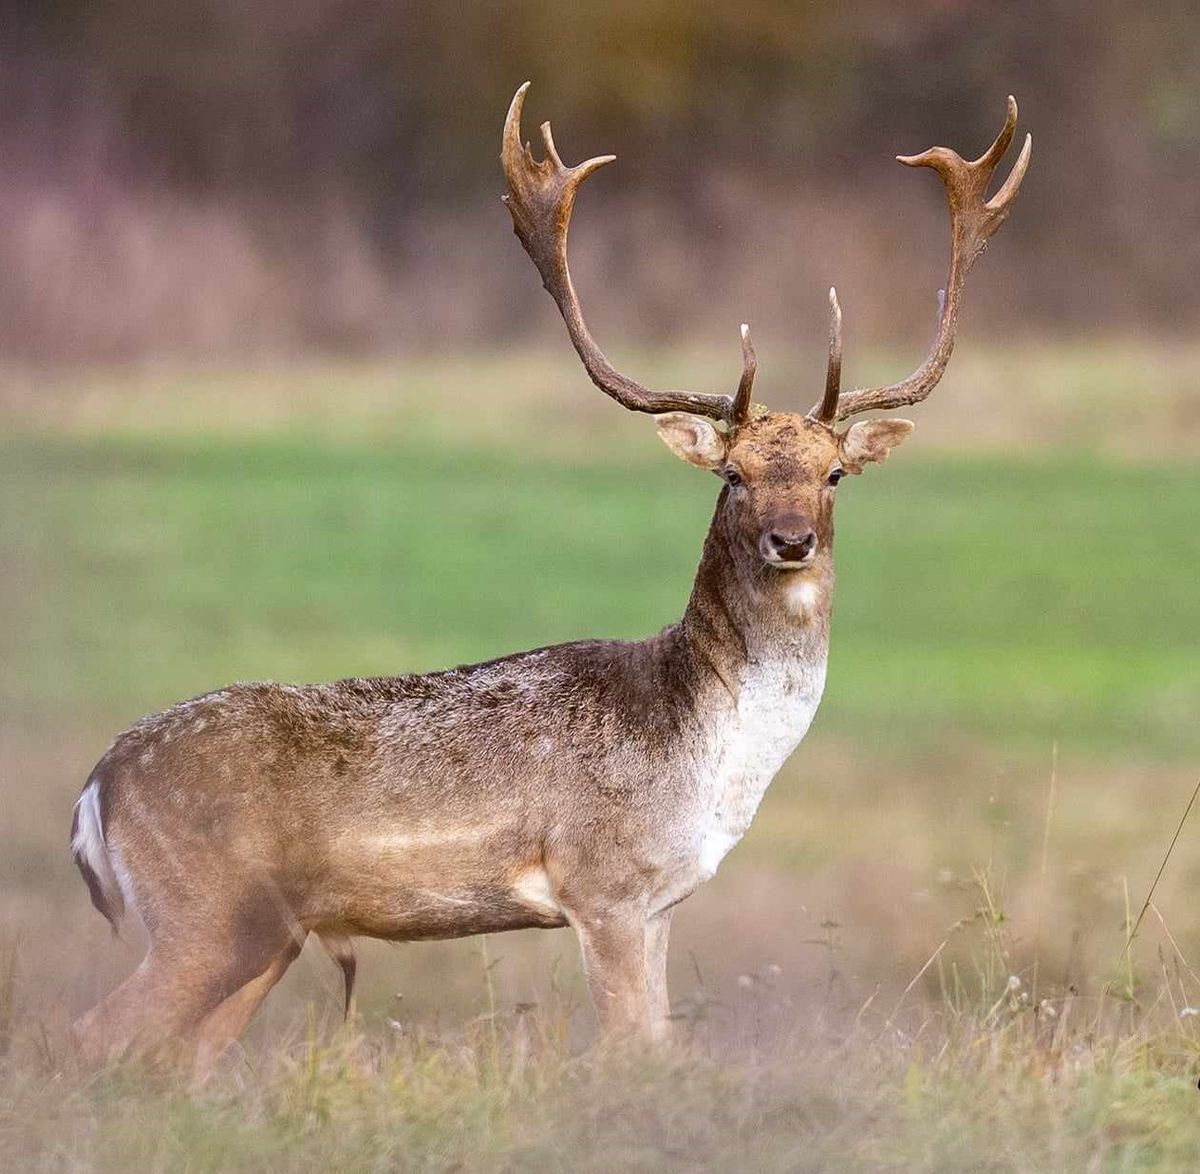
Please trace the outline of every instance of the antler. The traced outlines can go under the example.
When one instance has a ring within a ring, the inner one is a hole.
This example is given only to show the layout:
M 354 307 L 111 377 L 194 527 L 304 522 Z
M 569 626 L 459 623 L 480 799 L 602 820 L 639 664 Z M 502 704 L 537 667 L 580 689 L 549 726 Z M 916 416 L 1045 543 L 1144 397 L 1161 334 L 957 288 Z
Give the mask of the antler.
M 590 377 L 600 389 L 630 410 L 655 414 L 681 410 L 712 418 L 736 427 L 749 418 L 751 390 L 755 371 L 755 357 L 747 325 L 741 326 L 743 370 L 736 396 L 675 391 L 652 391 L 614 369 L 587 329 L 567 265 L 567 239 L 572 209 L 580 186 L 591 174 L 614 159 L 613 155 L 598 156 L 570 168 L 564 165 L 555 148 L 549 121 L 541 125 L 546 158 L 536 162 L 528 144 L 521 146 L 521 113 L 530 82 L 518 88 L 508 111 L 503 134 L 501 159 L 509 192 L 503 198 L 513 218 L 515 232 L 540 273 L 544 285 L 557 304 L 567 326 L 571 341 Z
M 942 378 L 955 344 L 956 322 L 967 273 L 986 248 L 987 242 L 1006 219 L 1029 165 L 1032 145 L 1031 135 L 1027 134 L 1015 166 L 998 192 L 985 202 L 986 191 L 997 166 L 1012 141 L 1017 121 L 1017 103 L 1009 95 L 1006 122 L 998 137 L 981 157 L 969 162 L 947 147 L 934 147 L 916 156 L 896 156 L 906 166 L 929 166 L 938 172 L 946 188 L 951 221 L 951 252 L 945 289 L 939 292 L 938 324 L 934 342 L 924 362 L 904 380 L 883 388 L 859 389 L 839 394 L 841 355 L 841 312 L 834 289 L 830 291 L 831 313 L 829 359 L 826 389 L 822 401 L 809 412 L 811 417 L 831 424 L 863 411 L 890 409 L 923 401 Z

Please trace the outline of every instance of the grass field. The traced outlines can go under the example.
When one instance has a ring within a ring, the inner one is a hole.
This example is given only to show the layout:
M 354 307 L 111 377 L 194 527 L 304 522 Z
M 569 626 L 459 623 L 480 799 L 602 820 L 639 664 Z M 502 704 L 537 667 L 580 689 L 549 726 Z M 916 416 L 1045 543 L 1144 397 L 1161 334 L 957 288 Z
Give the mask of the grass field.
M 1126 427 L 1118 410 L 1121 374 L 1150 368 L 1127 348 L 993 357 L 1013 384 L 991 417 L 936 398 L 919 417 L 918 440 L 840 492 L 834 648 L 826 697 L 812 733 L 776 782 L 750 835 L 678 917 L 671 968 L 680 1046 L 661 1056 L 591 1053 L 574 946 L 564 933 L 365 951 L 360 1017 L 352 1030 L 335 1031 L 333 974 L 307 952 L 228 1067 L 202 1091 L 121 1068 L 97 1078 L 74 1073 L 62 1025 L 137 961 L 137 939 L 111 943 L 64 851 L 70 803 L 110 736 L 138 715 L 235 678 L 308 680 L 425 669 L 587 635 L 643 636 L 677 617 L 684 603 L 717 484 L 671 459 L 643 420 L 629 419 L 540 358 L 420 366 L 194 375 L 174 372 L 9 379 L 0 397 L 0 722 L 0 1164 L 39 1169 L 754 1168 L 1190 1169 L 1200 1157 L 1196 959 L 1200 927 L 1190 895 L 1200 874 L 1200 823 L 1186 827 L 1129 956 L 1121 948 L 1200 770 L 1200 477 L 1186 347 L 1158 352 L 1152 411 Z

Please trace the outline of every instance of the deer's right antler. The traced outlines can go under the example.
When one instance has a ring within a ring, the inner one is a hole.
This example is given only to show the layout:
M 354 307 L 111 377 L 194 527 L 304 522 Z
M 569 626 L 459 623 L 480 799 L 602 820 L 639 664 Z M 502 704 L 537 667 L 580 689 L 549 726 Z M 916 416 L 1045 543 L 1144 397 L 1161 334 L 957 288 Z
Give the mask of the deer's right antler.
M 736 396 L 675 391 L 652 391 L 614 369 L 587 329 L 567 265 L 567 238 L 574 201 L 582 182 L 616 156 L 598 156 L 572 167 L 566 166 L 557 153 L 548 121 L 541 126 L 546 158 L 536 161 L 527 143 L 522 147 L 520 122 L 523 105 L 530 82 L 518 88 L 508 111 L 503 134 L 501 159 L 509 191 L 503 198 L 511 214 L 515 232 L 540 273 L 544 285 L 559 307 L 573 344 L 591 379 L 600 389 L 630 410 L 649 413 L 683 411 L 713 418 L 734 427 L 748 419 L 756 360 L 747 325 L 741 327 L 743 370 Z

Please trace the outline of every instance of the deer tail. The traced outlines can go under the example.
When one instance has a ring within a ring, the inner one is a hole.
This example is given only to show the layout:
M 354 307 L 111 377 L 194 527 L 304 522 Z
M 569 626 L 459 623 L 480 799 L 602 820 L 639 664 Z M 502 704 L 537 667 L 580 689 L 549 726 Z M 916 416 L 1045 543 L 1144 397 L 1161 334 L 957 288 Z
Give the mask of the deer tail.
M 126 903 L 111 850 L 105 838 L 102 811 L 101 794 L 102 782 L 98 775 L 92 774 L 75 805 L 71 833 L 71 849 L 73 857 L 89 890 L 93 905 L 109 921 L 115 935 L 126 907 Z

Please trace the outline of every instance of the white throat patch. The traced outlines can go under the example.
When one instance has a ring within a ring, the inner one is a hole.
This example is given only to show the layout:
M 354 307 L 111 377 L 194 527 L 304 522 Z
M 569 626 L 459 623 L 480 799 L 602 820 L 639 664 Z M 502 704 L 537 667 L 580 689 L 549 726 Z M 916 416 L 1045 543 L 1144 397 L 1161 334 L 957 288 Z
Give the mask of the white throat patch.
M 698 862 L 702 880 L 711 878 L 723 858 L 747 830 L 770 782 L 806 733 L 817 710 L 825 683 L 827 651 L 823 643 L 795 655 L 749 666 L 742 678 L 736 707 L 732 707 L 713 730 L 712 765 L 708 781 L 707 817 L 699 829 Z M 813 583 L 801 583 L 796 588 L 807 599 L 821 588 Z
M 815 579 L 805 576 L 787 588 L 787 605 L 792 614 L 807 617 L 813 615 L 822 601 L 822 587 Z

